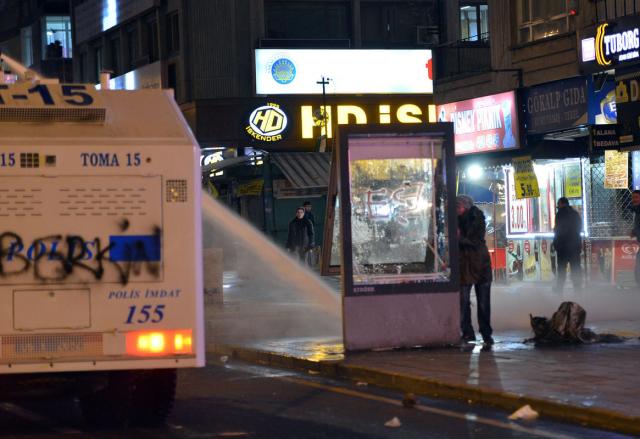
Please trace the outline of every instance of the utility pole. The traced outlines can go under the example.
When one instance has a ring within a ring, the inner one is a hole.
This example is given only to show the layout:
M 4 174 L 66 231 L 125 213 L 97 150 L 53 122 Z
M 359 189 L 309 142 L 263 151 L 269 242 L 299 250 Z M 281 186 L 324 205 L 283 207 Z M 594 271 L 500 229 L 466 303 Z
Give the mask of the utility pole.
M 319 146 L 319 152 L 325 152 L 329 132 L 327 112 L 326 103 L 326 86 L 330 83 L 331 79 L 326 77 L 322 76 L 320 81 L 315 82 L 322 86 L 322 99 L 323 103 L 322 112 L 322 120 L 323 126 L 325 130 L 325 138 L 323 143 L 321 138 Z

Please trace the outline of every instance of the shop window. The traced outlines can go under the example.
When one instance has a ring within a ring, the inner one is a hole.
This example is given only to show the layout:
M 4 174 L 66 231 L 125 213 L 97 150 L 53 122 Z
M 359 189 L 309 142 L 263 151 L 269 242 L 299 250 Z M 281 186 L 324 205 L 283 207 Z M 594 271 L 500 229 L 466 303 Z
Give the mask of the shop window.
M 350 14 L 350 2 L 344 1 L 333 2 L 329 1 L 318 2 L 298 1 L 265 1 L 266 37 L 276 39 L 339 39 L 350 38 L 351 19 Z
M 368 48 L 395 47 L 413 47 L 425 44 L 425 38 L 421 36 L 422 29 L 432 29 L 438 24 L 435 17 L 437 17 L 436 2 L 430 1 L 422 2 L 362 2 L 361 7 L 362 46 Z M 435 37 L 429 36 L 426 41 Z
M 96 82 L 99 81 L 100 75 L 100 73 L 104 70 L 103 59 L 103 50 L 101 46 L 100 47 L 96 47 L 94 50 L 94 74 L 95 74 L 94 78 Z
M 146 22 L 144 26 L 145 30 L 145 37 L 146 41 L 144 41 L 145 46 L 148 57 L 150 63 L 159 60 L 158 32 L 157 21 L 155 20 L 151 20 Z
M 168 54 L 177 54 L 180 50 L 180 36 L 179 21 L 179 17 L 178 13 L 173 13 L 166 16 L 166 50 Z
M 488 21 L 489 17 L 487 4 L 466 4 L 460 6 L 460 39 L 463 41 L 475 42 L 480 41 L 487 41 L 489 37 Z
M 21 37 L 21 46 L 22 64 L 28 67 L 33 65 L 33 53 L 32 30 L 30 26 L 21 29 L 20 35 Z
M 126 35 L 126 42 L 128 62 L 127 66 L 130 71 L 134 68 L 135 61 L 139 58 L 140 54 L 139 49 L 138 32 L 136 26 L 127 30 Z
M 542 39 L 567 32 L 572 28 L 572 17 L 575 12 L 570 6 L 569 1 L 549 0 L 518 0 L 518 22 L 519 26 L 518 35 L 518 42 L 523 43 Z
M 69 16 L 46 16 L 43 20 L 43 38 L 42 42 L 44 59 L 51 58 L 72 58 L 72 45 L 71 24 Z
M 79 57 L 78 66 L 78 70 L 80 82 L 84 83 L 88 80 L 86 77 L 86 67 L 87 57 L 86 53 L 81 53 Z
M 174 98 L 178 101 L 177 78 L 177 67 L 175 63 L 172 63 L 167 66 L 167 87 L 174 90 Z

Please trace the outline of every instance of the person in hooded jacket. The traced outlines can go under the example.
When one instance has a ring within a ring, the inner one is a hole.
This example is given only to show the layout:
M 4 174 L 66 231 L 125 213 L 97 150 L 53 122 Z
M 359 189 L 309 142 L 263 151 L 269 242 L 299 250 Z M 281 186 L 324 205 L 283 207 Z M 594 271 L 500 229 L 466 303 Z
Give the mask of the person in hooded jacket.
M 460 270 L 460 298 L 462 342 L 469 342 L 474 341 L 476 337 L 471 322 L 470 295 L 471 289 L 475 287 L 477 303 L 477 314 L 480 332 L 485 344 L 490 345 L 494 343 L 492 336 L 490 296 L 492 277 L 491 258 L 485 241 L 486 227 L 486 222 L 484 214 L 474 203 L 474 199 L 467 195 L 459 195 L 456 199 L 456 209 L 458 217 L 459 262 Z
M 286 249 L 296 254 L 301 261 L 306 261 L 306 253 L 315 246 L 314 237 L 314 230 L 312 222 L 305 218 L 305 207 L 298 207 L 296 211 L 296 215 L 289 224 L 289 230 L 286 245 Z
M 565 197 L 560 197 L 557 202 L 557 213 L 555 219 L 554 237 L 553 244 L 557 257 L 557 278 L 556 291 L 562 293 L 566 278 L 567 265 L 570 265 L 572 279 L 575 291 L 580 291 L 582 282 L 580 258 L 582 247 L 581 233 L 582 231 L 582 220 L 578 212 L 569 205 L 569 200 Z

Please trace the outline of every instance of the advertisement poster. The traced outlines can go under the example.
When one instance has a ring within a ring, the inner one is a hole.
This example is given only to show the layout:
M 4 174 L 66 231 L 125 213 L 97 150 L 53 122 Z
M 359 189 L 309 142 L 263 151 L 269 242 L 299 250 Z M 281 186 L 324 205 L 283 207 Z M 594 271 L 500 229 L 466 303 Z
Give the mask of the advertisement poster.
M 605 153 L 605 176 L 604 187 L 607 189 L 624 189 L 628 188 L 628 152 L 620 152 L 613 150 L 607 150 Z
M 582 198 L 582 170 L 580 164 L 573 164 L 564 167 L 564 193 L 565 197 L 570 198 Z
M 590 75 L 589 76 L 589 125 L 598 125 L 615 124 L 617 121 L 617 112 L 615 94 L 615 83 L 609 75 L 602 84 L 598 91 Z
M 593 240 L 591 243 L 591 263 L 590 280 L 594 282 L 599 282 L 610 283 L 612 280 L 613 246 L 613 241 L 607 240 Z
M 512 91 L 499 94 L 437 106 L 438 122 L 454 122 L 455 146 L 456 155 L 515 148 L 519 147 L 519 135 L 515 93 Z
M 532 239 L 530 240 L 528 239 L 523 241 L 524 259 L 523 257 L 524 274 L 524 281 L 534 281 L 539 280 L 538 253 L 538 242 Z
M 517 280 L 522 281 L 524 277 L 523 262 L 523 242 L 520 240 L 509 240 L 507 248 L 507 268 L 509 280 Z
M 525 122 L 528 134 L 556 131 L 587 123 L 588 111 L 588 102 L 587 81 L 583 76 L 569 79 L 558 81 L 525 89 L 524 93 L 525 117 Z
M 540 242 L 539 260 L 540 270 L 540 280 L 548 282 L 555 280 L 555 266 L 552 258 L 551 251 L 551 246 L 552 240 L 542 239 Z
M 515 191 L 515 195 L 517 199 L 532 198 L 536 198 L 540 196 L 540 192 L 537 177 L 534 171 L 532 160 L 530 156 L 524 156 L 526 157 L 512 158 L 512 164 L 514 169 Z
M 635 265 L 636 254 L 640 247 L 639 243 L 634 240 L 616 240 L 614 243 L 614 259 L 613 263 L 614 269 L 614 281 L 618 282 L 622 278 L 626 279 L 631 277 L 629 275 L 633 276 Z

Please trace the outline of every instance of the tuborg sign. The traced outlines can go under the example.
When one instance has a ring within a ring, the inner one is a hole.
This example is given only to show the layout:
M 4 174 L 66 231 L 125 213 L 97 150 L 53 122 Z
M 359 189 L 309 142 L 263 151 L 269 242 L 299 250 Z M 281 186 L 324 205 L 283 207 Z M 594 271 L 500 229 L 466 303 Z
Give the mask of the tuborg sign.
M 613 68 L 618 65 L 624 65 L 640 61 L 640 25 L 637 18 L 623 18 L 616 22 L 606 23 L 598 25 L 595 30 L 595 35 L 582 39 L 581 44 L 583 65 L 588 70 L 600 70 L 609 68 Z

